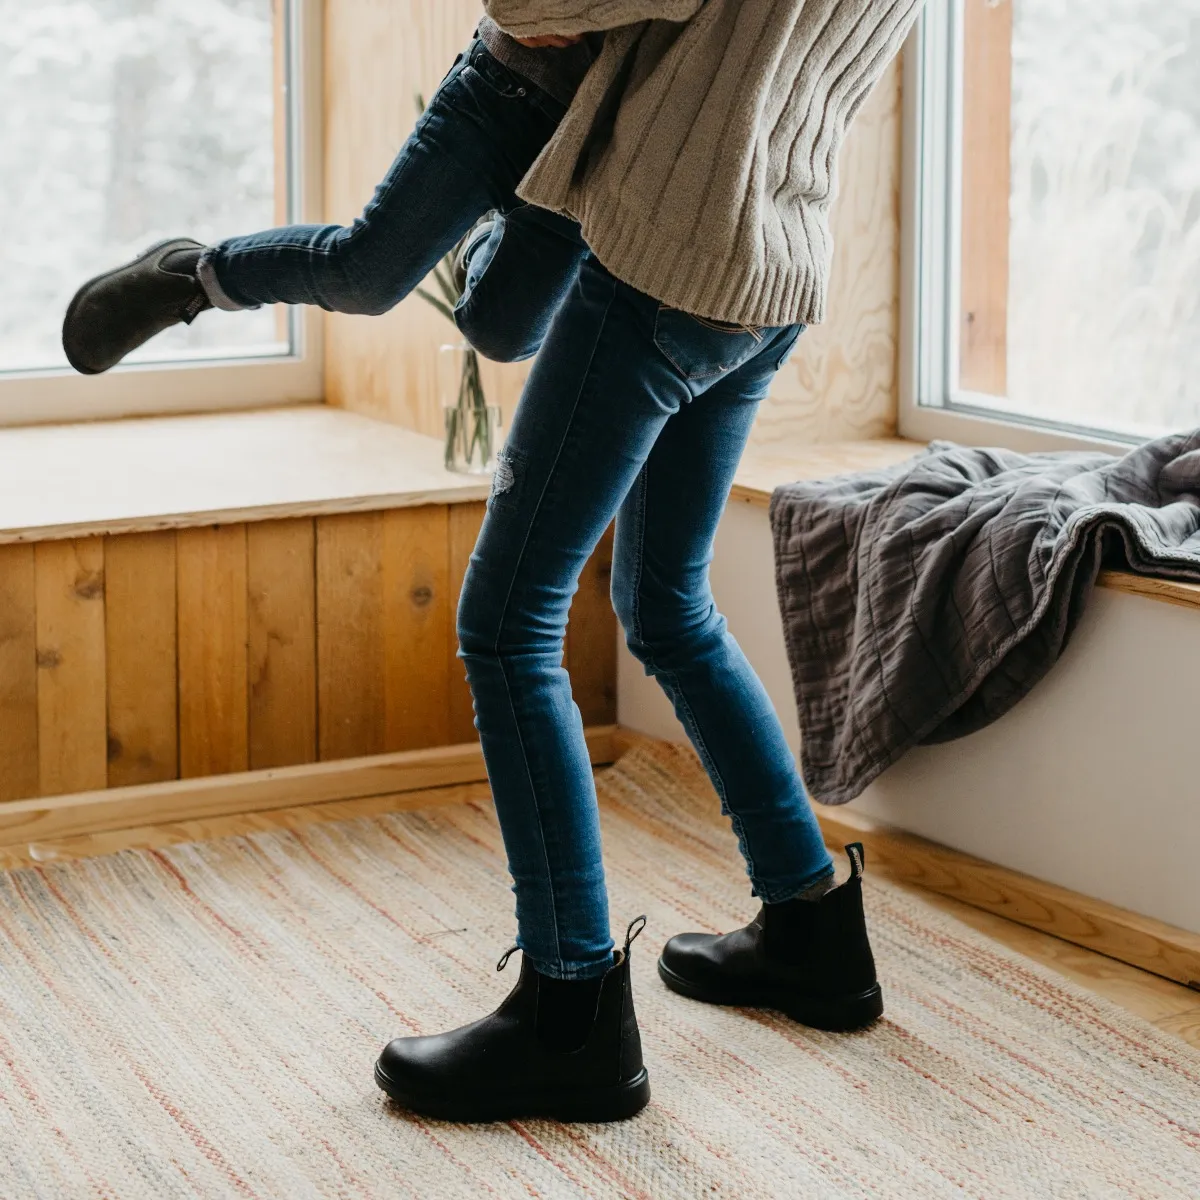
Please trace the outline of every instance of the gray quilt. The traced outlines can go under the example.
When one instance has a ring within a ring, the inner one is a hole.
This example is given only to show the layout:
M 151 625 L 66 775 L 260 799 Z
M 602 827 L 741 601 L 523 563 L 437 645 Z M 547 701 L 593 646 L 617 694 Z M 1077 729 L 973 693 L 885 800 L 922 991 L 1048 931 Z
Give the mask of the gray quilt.
M 801 723 L 803 774 L 815 798 L 828 805 L 848 802 L 914 745 L 955 739 L 980 729 L 1010 710 L 1052 668 L 1076 626 L 1102 564 L 1156 576 L 1200 582 L 1200 430 L 1155 440 L 1122 457 L 1093 453 L 1022 454 L 939 443 L 898 467 L 826 481 L 786 485 L 774 493 L 771 506 L 779 599 Z

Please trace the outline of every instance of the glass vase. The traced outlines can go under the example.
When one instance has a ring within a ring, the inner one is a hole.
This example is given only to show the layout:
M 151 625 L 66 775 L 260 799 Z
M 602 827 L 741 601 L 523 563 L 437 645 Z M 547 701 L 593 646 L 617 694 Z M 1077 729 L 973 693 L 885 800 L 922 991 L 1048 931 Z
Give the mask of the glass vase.
M 483 475 L 494 472 L 501 443 L 502 413 L 500 407 L 487 404 L 477 352 L 466 343 L 441 346 L 438 356 L 439 390 L 443 404 L 445 439 L 445 465 L 447 470 L 459 473 Z

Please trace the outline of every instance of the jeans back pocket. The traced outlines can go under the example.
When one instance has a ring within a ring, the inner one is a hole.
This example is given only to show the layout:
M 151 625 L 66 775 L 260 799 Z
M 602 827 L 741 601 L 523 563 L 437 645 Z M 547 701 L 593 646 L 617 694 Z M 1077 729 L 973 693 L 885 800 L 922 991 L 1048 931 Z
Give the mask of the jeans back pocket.
M 729 324 L 695 316 L 677 309 L 660 306 L 656 317 L 654 339 L 656 346 L 685 380 L 694 381 L 709 379 L 728 373 L 745 364 L 763 347 L 765 339 L 764 331 L 752 327 Z

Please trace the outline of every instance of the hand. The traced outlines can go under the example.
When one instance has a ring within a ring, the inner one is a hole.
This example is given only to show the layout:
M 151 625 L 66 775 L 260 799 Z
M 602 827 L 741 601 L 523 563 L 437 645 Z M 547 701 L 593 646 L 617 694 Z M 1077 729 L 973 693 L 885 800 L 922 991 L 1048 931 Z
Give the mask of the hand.
M 565 36 L 561 35 L 540 35 L 535 37 L 514 39 L 520 44 L 528 48 L 565 48 L 580 43 L 583 39 L 582 35 Z

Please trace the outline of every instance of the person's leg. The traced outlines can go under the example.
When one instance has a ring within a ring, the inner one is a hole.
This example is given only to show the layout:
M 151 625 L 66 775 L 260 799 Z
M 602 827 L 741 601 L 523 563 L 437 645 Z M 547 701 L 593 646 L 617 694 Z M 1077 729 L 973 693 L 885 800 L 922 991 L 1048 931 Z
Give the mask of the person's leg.
M 385 1048 L 376 1067 L 377 1081 L 395 1100 L 434 1116 L 499 1118 L 536 1115 L 569 1119 L 612 1119 L 639 1111 L 650 1098 L 630 989 L 628 949 L 613 955 L 594 781 L 582 722 L 562 660 L 567 615 L 579 574 L 644 463 L 664 423 L 689 397 L 688 388 L 652 343 L 656 303 L 614 280 L 594 259 L 586 258 L 538 356 L 516 414 L 459 604 L 459 639 L 476 707 L 476 719 L 516 894 L 519 947 L 524 951 L 520 984 L 496 1012 L 466 1027 L 433 1037 L 396 1039 Z
M 612 950 L 594 783 L 582 722 L 562 660 L 565 629 L 579 574 L 629 491 L 667 418 L 689 399 L 687 388 L 652 344 L 655 303 L 619 283 L 589 256 L 551 327 L 527 383 L 500 461 L 485 521 L 467 573 L 459 608 L 460 650 L 474 697 L 476 718 L 516 893 L 518 944 L 541 974 L 560 979 L 597 977 L 609 968 Z
M 209 248 L 184 237 L 155 245 L 132 262 L 99 275 L 79 288 L 64 318 L 63 347 L 72 366 L 87 375 L 107 371 L 155 335 L 214 306 L 233 311 L 272 303 L 311 304 L 346 313 L 377 314 L 388 310 L 406 296 L 488 208 L 510 210 L 520 205 L 514 190 L 560 122 L 564 106 L 498 62 L 477 40 L 460 56 L 362 215 L 351 225 L 296 225 L 231 239 Z
M 832 874 L 833 866 L 777 714 L 765 690 L 716 606 L 708 583 L 713 543 L 757 409 L 795 335 L 790 331 L 762 331 L 766 348 L 733 374 L 722 378 L 668 421 L 618 516 L 612 586 L 613 598 L 631 650 L 663 687 L 709 774 L 734 828 L 756 895 L 769 904 L 790 899 Z M 688 351 L 679 336 L 672 352 L 681 362 Z
M 557 127 L 563 106 L 498 62 L 478 40 L 464 52 L 441 85 L 364 212 L 350 225 L 291 226 L 228 240 L 206 251 L 199 268 L 203 283 L 219 308 L 248 308 L 271 303 L 314 304 L 333 311 L 374 315 L 387 311 L 406 297 L 486 210 L 513 208 L 515 189 Z
M 704 763 L 735 830 L 761 909 L 754 922 L 728 935 L 682 934 L 668 940 L 659 962 L 659 974 L 670 989 L 706 1002 L 779 1009 L 807 1024 L 830 1030 L 861 1029 L 880 1015 L 883 1003 L 863 913 L 862 846 L 850 847 L 851 879 L 834 888 L 832 863 L 777 716 L 763 688 L 715 606 L 707 577 L 713 539 L 757 405 L 794 337 L 783 331 L 761 331 L 765 349 L 730 377 L 721 379 L 667 423 L 618 517 L 612 593 L 632 651 L 661 683 Z M 679 365 L 689 363 L 688 325 L 675 315 L 660 326 L 658 343 Z
M 458 327 L 475 349 L 493 361 L 516 362 L 535 356 L 554 316 L 574 281 L 587 249 L 577 224 L 566 217 L 523 203 L 508 213 L 496 212 L 486 228 L 464 248 L 465 287 L 453 316 Z

